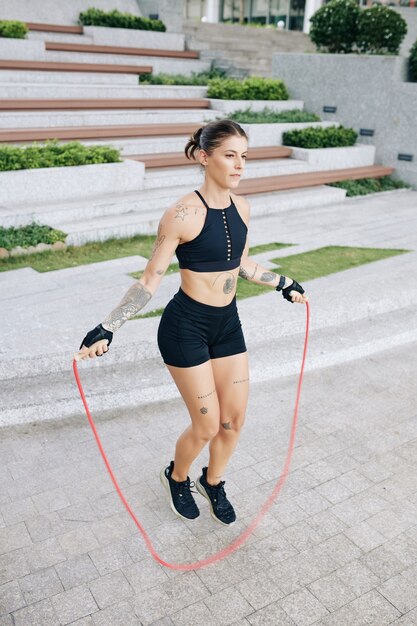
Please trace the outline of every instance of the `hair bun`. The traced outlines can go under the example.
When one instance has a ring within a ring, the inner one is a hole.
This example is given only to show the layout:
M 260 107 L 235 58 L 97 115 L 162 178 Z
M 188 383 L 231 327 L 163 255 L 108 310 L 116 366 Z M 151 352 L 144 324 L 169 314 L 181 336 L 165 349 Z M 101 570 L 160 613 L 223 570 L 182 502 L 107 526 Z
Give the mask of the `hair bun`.
M 200 140 L 202 132 L 204 127 L 200 127 L 193 133 L 186 145 L 184 150 L 185 154 L 188 159 L 195 159 L 195 153 L 200 147 Z

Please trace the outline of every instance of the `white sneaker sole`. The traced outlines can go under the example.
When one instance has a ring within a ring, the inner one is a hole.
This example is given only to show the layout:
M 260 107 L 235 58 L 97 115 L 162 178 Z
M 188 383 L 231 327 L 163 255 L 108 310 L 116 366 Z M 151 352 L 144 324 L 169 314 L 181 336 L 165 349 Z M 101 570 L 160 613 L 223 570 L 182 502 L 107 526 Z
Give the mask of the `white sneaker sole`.
M 222 521 L 215 515 L 211 501 L 204 487 L 201 483 L 199 477 L 196 482 L 196 487 L 198 492 L 205 498 L 206 498 L 209 504 L 210 510 L 211 515 L 214 520 L 222 525 L 230 527 L 231 526 L 236 522 L 236 520 L 232 521 L 234 522 L 226 523 Z
M 164 467 L 160 472 L 160 479 L 162 484 L 167 491 L 168 493 L 170 503 L 170 507 L 175 514 L 176 515 L 186 521 L 192 521 L 197 518 L 187 518 L 177 511 L 174 505 L 172 498 L 169 482 L 165 474 L 165 471 L 166 467 Z

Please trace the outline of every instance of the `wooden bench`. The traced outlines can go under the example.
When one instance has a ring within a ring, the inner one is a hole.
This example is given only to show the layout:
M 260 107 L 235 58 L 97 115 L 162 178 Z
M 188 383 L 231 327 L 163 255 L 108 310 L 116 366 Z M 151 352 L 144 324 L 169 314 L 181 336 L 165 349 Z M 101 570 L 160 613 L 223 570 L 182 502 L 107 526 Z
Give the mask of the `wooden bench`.
M 243 180 L 240 183 L 238 188 L 233 191 L 237 194 L 254 194 L 306 187 L 323 185 L 344 180 L 371 178 L 378 178 L 392 174 L 396 169 L 392 167 L 387 167 L 380 165 L 375 165 L 356 168 L 348 168 L 337 170 L 330 170 L 314 172 L 292 174 Z
M 136 125 L 112 125 L 77 127 L 67 127 L 32 129 L 6 129 L 0 130 L 0 142 L 6 142 L 8 143 L 19 142 L 42 141 L 50 139 L 72 140 L 87 139 L 135 138 L 136 137 L 157 136 L 190 135 L 202 125 L 194 123 L 182 124 L 158 124 Z
M 153 49 L 103 45 L 68 43 L 45 41 L 45 50 L 78 52 L 83 53 L 94 53 L 113 54 L 139 56 L 148 56 L 199 59 L 199 52 L 188 50 L 175 50 Z
M 146 66 L 119 65 L 111 64 L 70 63 L 42 61 L 18 60 L 0 60 L 0 69 L 6 69 L 38 71 L 82 72 L 136 74 L 148 74 L 152 72 L 152 66 Z
M 144 162 L 147 169 L 192 165 L 196 164 L 195 160 L 190 160 L 186 158 L 184 153 L 177 153 L 132 155 L 124 155 L 124 158 Z M 248 155 L 248 160 L 272 159 L 279 158 L 288 158 L 292 152 L 290 148 L 278 146 L 276 147 L 257 147 L 249 148 Z
M 30 99 L 26 100 L 20 99 L 8 99 L 0 100 L 0 110 L 7 111 L 29 111 L 52 110 L 79 110 L 102 109 L 203 109 L 209 108 L 210 104 L 209 100 L 205 99 L 158 98 L 149 99 L 141 98 L 128 98 L 124 99 Z
M 34 31 L 55 32 L 77 34 L 83 34 L 83 27 L 79 25 L 60 25 L 40 23 L 27 22 L 26 25 L 28 29 Z

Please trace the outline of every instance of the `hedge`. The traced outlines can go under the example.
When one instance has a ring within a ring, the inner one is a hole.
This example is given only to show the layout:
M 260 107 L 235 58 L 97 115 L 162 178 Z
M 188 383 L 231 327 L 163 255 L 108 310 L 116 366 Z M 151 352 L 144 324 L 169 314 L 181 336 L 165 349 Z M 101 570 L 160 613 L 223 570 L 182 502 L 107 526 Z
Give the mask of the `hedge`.
M 166 31 L 166 25 L 160 20 L 137 16 L 127 13 L 123 13 L 117 10 L 107 12 L 94 8 L 90 8 L 79 14 L 79 23 L 86 26 L 98 26 L 156 31 L 162 32 Z
M 410 50 L 409 65 L 409 72 L 411 81 L 416 81 L 417 83 L 417 39 L 412 46 Z
M 402 42 L 407 32 L 407 24 L 403 17 L 396 11 L 387 6 L 380 5 L 376 5 L 361 11 L 358 20 L 358 28 L 356 42 L 356 46 L 360 52 L 370 54 L 398 54 Z
M 208 83 L 207 98 L 213 98 L 235 100 L 289 100 L 289 95 L 285 85 L 282 80 L 257 77 L 256 76 L 246 78 L 242 80 L 231 78 L 216 78 L 209 81 Z
M 193 72 L 190 77 L 180 74 L 169 74 L 165 73 L 153 74 L 144 74 L 140 76 L 139 81 L 140 84 L 172 85 L 184 85 L 203 86 L 208 84 L 209 80 L 216 78 L 221 78 L 225 76 L 224 70 L 211 67 L 211 69 L 197 73 Z
M 21 227 L 13 227 L 5 228 L 0 226 L 0 247 L 10 250 L 18 246 L 24 247 L 35 246 L 40 243 L 52 244 L 58 241 L 64 241 L 67 235 L 62 231 L 49 227 L 51 226 L 42 225 L 32 222 L 31 224 Z
M 18 21 L 4 20 L 0 20 L 0 37 L 10 38 L 25 39 L 28 29 L 25 23 Z
M 357 139 L 358 133 L 352 129 L 341 127 L 309 127 L 304 129 L 284 132 L 282 144 L 297 147 L 312 149 L 334 147 L 345 147 L 354 145 Z
M 291 123 L 308 122 L 321 121 L 320 117 L 314 113 L 311 113 L 297 109 L 280 111 L 275 111 L 265 107 L 260 111 L 254 111 L 249 107 L 243 110 L 238 110 L 228 114 L 226 118 L 242 123 L 252 124 L 273 123 Z
M 310 19 L 311 25 L 309 36 L 312 42 L 315 44 L 318 51 L 326 51 L 330 53 L 348 53 L 352 52 L 356 38 L 358 28 L 357 23 L 361 10 L 354 0 L 332 0 L 319 8 Z
M 85 146 L 79 142 L 73 142 L 61 144 L 54 140 L 48 142 L 44 145 L 33 144 L 27 147 L 18 147 L 7 145 L 0 146 L 0 172 L 17 170 L 95 164 L 121 162 L 120 151 L 110 146 Z

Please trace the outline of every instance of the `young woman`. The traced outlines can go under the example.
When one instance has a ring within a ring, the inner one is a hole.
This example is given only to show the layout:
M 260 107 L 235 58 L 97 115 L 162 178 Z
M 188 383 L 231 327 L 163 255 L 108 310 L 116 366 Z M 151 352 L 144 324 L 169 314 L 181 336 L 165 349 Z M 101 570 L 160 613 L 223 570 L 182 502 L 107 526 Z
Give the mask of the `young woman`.
M 191 490 L 195 483 L 188 476 L 189 467 L 209 441 L 209 462 L 197 480 L 196 488 L 208 501 L 213 519 L 227 526 L 236 520 L 235 510 L 227 498 L 222 477 L 228 462 L 237 444 L 244 421 L 248 397 L 249 381 L 247 352 L 236 305 L 236 286 L 238 277 L 282 291 L 284 298 L 291 302 L 305 303 L 307 298 L 302 287 L 296 281 L 269 271 L 248 257 L 249 204 L 243 197 L 231 193 L 238 185 L 244 168 L 248 143 L 245 131 L 236 123 L 230 120 L 213 121 L 196 131 L 185 147 L 186 157 L 198 160 L 204 169 L 205 179 L 200 189 L 189 193 L 166 210 L 160 221 L 151 257 L 141 278 L 129 289 L 117 308 L 83 339 L 79 354 L 82 359 L 93 358 L 107 352 L 115 331 L 145 306 L 155 292 L 174 255 L 178 257 L 182 286 L 165 308 L 158 328 L 158 345 L 163 359 L 189 411 L 191 423 L 177 440 L 174 459 L 161 470 L 160 478 L 168 493 L 172 510 L 183 519 L 198 518 L 199 511 Z

